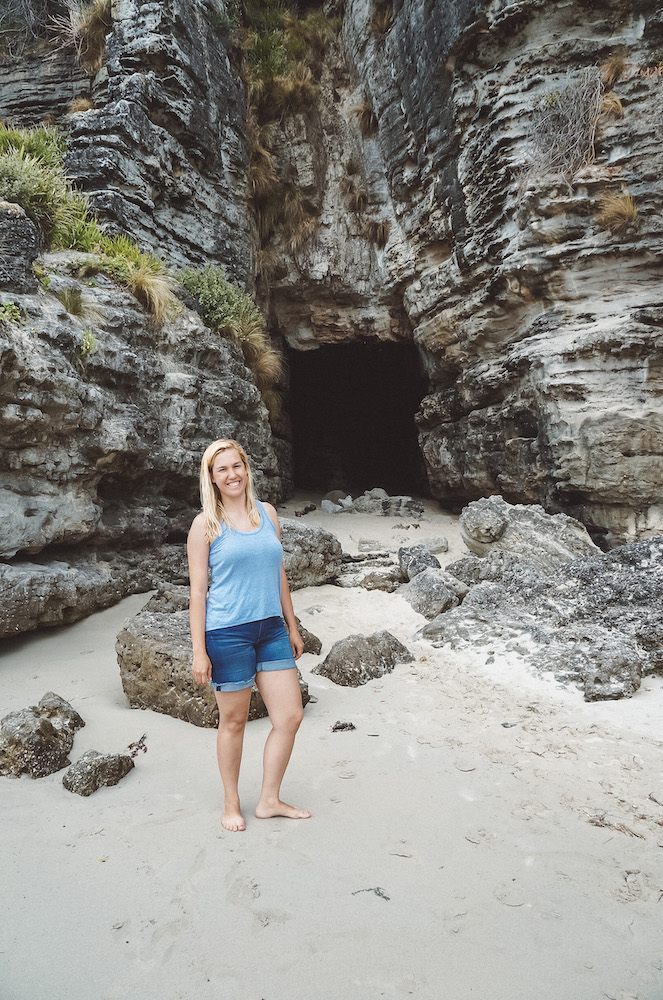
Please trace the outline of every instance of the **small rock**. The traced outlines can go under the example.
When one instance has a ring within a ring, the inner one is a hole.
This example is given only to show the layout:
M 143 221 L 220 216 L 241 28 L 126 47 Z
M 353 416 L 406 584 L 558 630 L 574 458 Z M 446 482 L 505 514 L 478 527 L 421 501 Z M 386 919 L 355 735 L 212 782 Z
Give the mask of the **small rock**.
M 371 552 L 375 550 L 382 550 L 383 546 L 381 542 L 373 539 L 360 538 L 358 544 L 358 550 L 360 553 L 365 552 Z
M 397 663 L 412 662 L 414 658 L 407 648 L 402 644 L 388 631 L 381 631 L 370 636 L 352 635 L 336 642 L 323 662 L 314 668 L 312 672 L 326 677 L 339 685 L 356 687 L 392 671 Z
M 332 732 L 347 731 L 351 731 L 356 730 L 356 726 L 351 722 L 346 722 L 338 721 L 332 726 L 331 730 Z
M 88 796 L 103 786 L 109 786 L 116 785 L 135 765 L 131 756 L 124 754 L 102 754 L 94 750 L 89 750 L 76 762 L 68 768 L 62 779 L 63 786 L 69 791 L 82 796 Z
M 400 548 L 398 552 L 398 558 L 400 567 L 410 581 L 421 572 L 430 567 L 440 569 L 441 565 L 438 559 L 422 544 L 417 544 L 412 546 L 405 546 Z
M 322 644 L 320 639 L 304 627 L 297 616 L 296 619 L 298 630 L 304 642 L 304 652 L 319 655 L 322 648 Z
M 334 514 L 342 512 L 344 508 L 339 504 L 334 503 L 331 501 L 324 499 L 321 502 L 321 507 L 322 511 L 326 513 L 330 513 Z
M 68 702 L 53 692 L 47 692 L 37 705 L 10 713 L 0 721 L 0 774 L 15 777 L 26 773 L 35 779 L 56 772 L 69 764 L 68 754 L 73 746 L 75 732 L 85 725 L 84 721 Z
M 457 606 L 468 591 L 468 587 L 450 574 L 436 568 L 427 568 L 418 574 L 407 584 L 398 591 L 403 595 L 413 609 L 430 621 L 440 614 Z

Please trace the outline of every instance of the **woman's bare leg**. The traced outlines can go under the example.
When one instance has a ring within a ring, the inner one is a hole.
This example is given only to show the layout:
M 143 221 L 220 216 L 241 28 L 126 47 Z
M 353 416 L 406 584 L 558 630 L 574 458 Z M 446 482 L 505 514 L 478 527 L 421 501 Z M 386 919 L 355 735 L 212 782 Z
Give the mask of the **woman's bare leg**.
M 251 688 L 233 692 L 215 692 L 219 713 L 219 723 L 217 737 L 217 756 L 219 769 L 224 788 L 225 801 L 222 822 L 223 827 L 230 831 L 245 831 L 245 823 L 241 813 L 238 789 L 238 783 L 242 752 L 244 731 L 248 715 L 251 693 Z
M 290 758 L 296 734 L 303 717 L 301 694 L 296 669 L 259 671 L 256 676 L 256 682 L 267 708 L 272 726 L 265 745 L 263 759 L 263 783 L 260 797 L 255 813 L 258 818 L 281 816 L 298 819 L 309 818 L 310 812 L 289 805 L 280 800 L 280 788 L 286 768 Z

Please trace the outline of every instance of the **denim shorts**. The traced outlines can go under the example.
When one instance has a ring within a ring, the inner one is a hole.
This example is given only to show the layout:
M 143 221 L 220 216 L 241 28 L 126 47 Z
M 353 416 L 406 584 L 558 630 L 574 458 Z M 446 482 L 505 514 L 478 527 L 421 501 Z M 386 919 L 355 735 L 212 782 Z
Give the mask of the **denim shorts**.
M 205 632 L 207 653 L 212 665 L 212 675 L 210 683 L 213 689 L 219 691 L 237 691 L 252 687 L 257 671 L 292 669 L 296 666 L 282 617 L 273 617 Z

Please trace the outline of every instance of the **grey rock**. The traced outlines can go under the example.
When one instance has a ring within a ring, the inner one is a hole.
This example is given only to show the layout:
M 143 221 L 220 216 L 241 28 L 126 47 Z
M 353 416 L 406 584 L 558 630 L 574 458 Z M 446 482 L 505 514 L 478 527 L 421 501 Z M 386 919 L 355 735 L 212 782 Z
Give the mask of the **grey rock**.
M 424 545 L 432 554 L 445 553 L 448 551 L 449 545 L 447 538 L 440 536 L 435 536 L 431 537 L 425 537 L 420 539 L 419 544 Z
M 290 519 L 281 519 L 281 537 L 284 553 L 284 565 L 290 588 L 294 590 L 309 586 L 315 586 L 332 580 L 341 572 L 342 549 L 339 541 L 333 534 L 320 527 L 309 525 Z
M 450 574 L 438 569 L 429 567 L 416 575 L 409 583 L 400 588 L 399 592 L 408 602 L 414 610 L 430 620 L 434 619 L 438 615 L 458 605 L 467 592 L 467 587 L 460 581 L 454 579 Z
M 410 580 L 429 567 L 436 568 L 442 568 L 440 562 L 429 550 L 423 543 L 411 546 L 405 546 L 398 549 L 398 557 L 400 568 Z
M 68 755 L 73 745 L 75 732 L 86 724 L 69 703 L 53 692 L 47 692 L 37 705 L 7 714 L 0 723 L 0 774 L 15 777 L 25 773 L 34 778 L 44 777 L 70 764 Z
M 552 571 L 572 559 L 597 554 L 600 550 L 592 541 L 585 528 L 580 522 L 563 514 L 549 515 L 538 505 L 511 505 L 497 495 L 470 503 L 461 513 L 460 522 L 463 539 L 470 550 L 480 556 L 496 550 L 502 550 L 544 572 Z
M 376 570 L 368 573 L 358 580 L 358 585 L 367 590 L 380 590 L 387 593 L 392 593 L 398 590 L 403 582 L 403 575 L 399 567 L 393 566 L 380 570 Z
M 296 620 L 299 632 L 304 642 L 304 652 L 319 655 L 322 649 L 322 644 L 320 639 L 307 629 L 303 625 L 297 616 Z
M 587 700 L 629 697 L 639 688 L 641 675 L 661 671 L 663 653 L 663 537 L 618 547 L 610 552 L 566 562 L 547 577 L 526 565 L 520 566 L 509 561 L 489 558 L 502 573 L 499 583 L 487 579 L 473 585 L 461 606 L 441 614 L 417 633 L 437 646 L 491 650 L 491 654 L 517 655 L 534 670 L 552 670 L 560 681 L 578 683 Z
M 51 559 L 41 554 L 37 560 L 15 560 L 9 563 L 0 563 L 0 587 L 4 596 L 0 607 L 0 636 L 10 636 L 41 627 L 76 621 L 96 610 L 116 603 L 126 595 L 152 589 L 162 577 L 167 576 L 177 582 L 187 579 L 186 552 L 183 544 L 155 546 L 136 551 L 73 552 L 65 561 L 66 552 L 58 552 L 59 559 Z
M 408 496 L 390 496 L 381 488 L 375 488 L 366 492 L 354 500 L 353 508 L 359 513 L 378 514 L 383 516 L 419 518 L 423 515 L 424 507 L 422 503 Z
M 325 494 L 325 495 L 322 499 L 330 503 L 340 506 L 342 500 L 347 498 L 348 494 L 342 490 L 333 490 Z
M 201 727 L 214 728 L 218 725 L 218 712 L 212 688 L 195 683 L 191 668 L 193 656 L 187 611 L 169 613 L 140 613 L 125 623 L 117 638 L 116 647 L 123 690 L 132 708 L 148 709 L 180 719 Z M 249 720 L 263 717 L 268 713 L 254 684 L 251 697 Z M 309 698 L 307 686 L 298 673 L 303 705 L 307 704 Z
M 152 596 L 139 613 L 170 613 L 189 609 L 190 588 L 186 586 L 173 584 L 161 581 L 157 584 L 157 593 Z
M 69 791 L 85 797 L 92 794 L 101 787 L 115 785 L 134 768 L 134 761 L 130 755 L 107 753 L 103 754 L 93 750 L 88 750 L 73 764 L 67 769 L 62 779 L 63 786 Z
M 18 205 L 1 200 L 4 193 L 0 189 L 0 290 L 8 290 L 18 293 L 32 292 L 36 289 L 38 282 L 31 268 L 41 249 L 42 239 L 37 228 Z
M 355 687 L 363 685 L 374 679 L 392 671 L 397 663 L 411 662 L 414 658 L 407 648 L 402 644 L 388 631 L 381 631 L 370 636 L 352 635 L 336 642 L 323 662 L 313 668 L 312 672 L 326 677 L 338 685 Z
M 358 542 L 358 552 L 363 553 L 382 550 L 382 541 L 365 538 L 360 538 Z
M 326 499 L 321 500 L 321 510 L 325 513 L 337 514 L 342 512 L 344 508 L 340 503 L 336 503 Z

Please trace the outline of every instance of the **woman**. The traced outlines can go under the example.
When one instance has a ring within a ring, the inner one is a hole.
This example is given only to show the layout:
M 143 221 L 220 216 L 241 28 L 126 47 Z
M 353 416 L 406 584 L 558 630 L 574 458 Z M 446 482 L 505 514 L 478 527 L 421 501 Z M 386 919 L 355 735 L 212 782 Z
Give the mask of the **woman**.
M 201 462 L 200 487 L 203 509 L 193 521 L 188 538 L 190 582 L 190 621 L 193 644 L 193 676 L 198 683 L 213 685 L 219 711 L 217 755 L 225 796 L 222 824 L 230 832 L 246 829 L 237 792 L 244 733 L 254 679 L 267 708 L 272 726 L 264 748 L 262 792 L 254 814 L 259 818 L 282 816 L 298 819 L 308 818 L 310 813 L 280 801 L 280 787 L 304 712 L 295 661 L 302 654 L 303 644 L 296 622 L 283 564 L 278 517 L 272 505 L 254 499 L 250 467 L 245 451 L 235 440 L 216 440 L 206 449 Z M 212 572 L 208 593 L 208 570 Z

